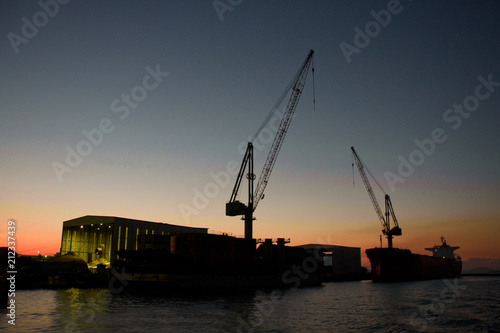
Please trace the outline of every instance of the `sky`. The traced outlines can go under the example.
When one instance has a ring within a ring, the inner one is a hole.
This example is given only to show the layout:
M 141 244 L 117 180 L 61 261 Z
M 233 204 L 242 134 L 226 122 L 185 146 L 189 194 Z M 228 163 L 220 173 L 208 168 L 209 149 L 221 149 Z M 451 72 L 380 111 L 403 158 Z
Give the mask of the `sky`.
M 59 251 L 63 221 L 86 215 L 116 216 L 197 227 L 243 236 L 243 220 L 225 216 L 225 203 L 229 200 L 247 141 L 258 129 L 310 51 L 314 49 L 314 84 L 310 73 L 265 193 L 255 212 L 254 238 L 291 238 L 291 245 L 322 243 L 361 247 L 363 265 L 368 265 L 363 250 L 380 245 L 381 226 L 351 157 L 351 145 L 391 199 L 403 235 L 394 239 L 394 246 L 422 253 L 445 237 L 463 259 L 500 259 L 499 151 L 500 95 L 500 4 L 496 1 L 225 1 L 0 1 L 0 94 L 0 152 L 1 156 L 0 235 L 6 242 L 8 220 L 16 221 L 16 250 L 22 254 L 53 254 Z M 259 176 L 271 145 L 271 137 L 260 136 L 255 152 L 255 173 Z M 384 193 L 371 181 L 379 202 L 383 206 Z M 241 189 L 238 200 L 246 202 L 246 191 Z

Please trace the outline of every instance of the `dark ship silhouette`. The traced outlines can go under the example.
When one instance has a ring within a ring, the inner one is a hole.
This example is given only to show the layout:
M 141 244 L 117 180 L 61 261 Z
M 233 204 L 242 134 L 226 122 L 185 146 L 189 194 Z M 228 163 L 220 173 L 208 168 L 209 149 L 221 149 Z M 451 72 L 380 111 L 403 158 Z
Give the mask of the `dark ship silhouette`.
M 376 282 L 389 282 L 419 280 L 433 279 L 452 278 L 457 276 L 461 273 L 462 267 L 462 262 L 460 256 L 455 256 L 454 251 L 460 248 L 447 245 L 445 238 L 441 237 L 442 244 L 425 249 L 432 252 L 433 256 L 414 254 L 409 250 L 405 249 L 389 248 L 372 248 L 365 251 L 371 263 L 372 271 L 372 279 Z

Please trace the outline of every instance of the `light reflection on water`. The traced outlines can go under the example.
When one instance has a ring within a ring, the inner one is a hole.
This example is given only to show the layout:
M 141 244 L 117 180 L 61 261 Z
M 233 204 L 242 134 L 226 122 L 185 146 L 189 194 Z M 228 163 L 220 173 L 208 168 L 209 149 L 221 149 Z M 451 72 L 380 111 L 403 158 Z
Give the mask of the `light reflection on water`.
M 16 292 L 16 327 L 9 325 L 5 315 L 0 323 L 0 330 L 8 332 L 219 332 L 446 332 L 492 332 L 500 329 L 500 278 L 486 278 L 469 277 L 456 280 L 441 280 L 388 284 L 377 284 L 366 282 L 325 283 L 322 287 L 301 289 L 289 291 L 271 290 L 242 293 L 237 295 L 227 294 L 193 295 L 164 295 L 129 293 L 114 294 L 106 289 L 34 290 Z M 455 294 L 448 291 L 455 288 Z

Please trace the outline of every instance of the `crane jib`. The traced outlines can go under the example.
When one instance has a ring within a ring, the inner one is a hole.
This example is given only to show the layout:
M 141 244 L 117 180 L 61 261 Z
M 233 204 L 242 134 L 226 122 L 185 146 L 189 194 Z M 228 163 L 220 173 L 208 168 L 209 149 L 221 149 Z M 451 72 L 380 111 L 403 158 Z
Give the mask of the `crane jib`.
M 369 195 L 370 199 L 379 219 L 383 227 L 382 233 L 387 237 L 388 241 L 388 247 L 392 249 L 392 237 L 402 235 L 402 232 L 398 224 L 392 205 L 389 194 L 385 194 L 385 217 L 381 210 L 365 171 L 365 168 L 354 148 L 355 147 L 351 147 L 353 157 L 357 167 L 366 189 Z M 390 229 L 390 219 L 392 218 L 394 224 L 394 228 Z M 370 172 L 370 174 L 375 181 L 376 180 Z M 376 183 L 380 188 L 380 184 Z
M 314 51 L 311 49 L 306 59 L 282 95 L 269 115 L 248 144 L 247 150 L 243 159 L 240 169 L 230 200 L 226 205 L 226 215 L 231 216 L 244 215 L 245 227 L 245 238 L 253 238 L 252 233 L 253 212 L 257 206 L 258 202 L 264 197 L 264 191 L 268 183 L 269 178 L 274 166 L 278 154 L 280 150 L 304 86 L 311 63 Z M 253 191 L 253 185 L 255 177 L 253 173 L 253 147 L 252 143 L 267 123 L 291 89 L 291 95 L 276 134 L 272 145 L 256 187 L 255 191 Z M 248 200 L 248 206 L 236 200 L 237 194 L 248 164 L 249 169 L 247 176 L 249 185 Z
M 255 190 L 254 197 L 254 209 L 256 208 L 268 183 L 268 179 L 273 169 L 278 154 L 280 150 L 285 136 L 288 130 L 293 115 L 303 90 L 309 69 L 311 64 L 314 51 L 312 49 L 295 77 L 293 82 L 290 86 L 292 87 L 292 93 L 287 105 L 286 109 L 271 148 Z

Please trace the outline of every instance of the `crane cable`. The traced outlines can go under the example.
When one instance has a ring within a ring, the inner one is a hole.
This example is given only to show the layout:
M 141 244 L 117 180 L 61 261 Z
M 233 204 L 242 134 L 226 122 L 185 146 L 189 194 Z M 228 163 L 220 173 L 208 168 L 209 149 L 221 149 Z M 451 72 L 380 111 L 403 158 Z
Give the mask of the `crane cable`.
M 271 118 L 276 112 L 276 111 L 283 100 L 290 91 L 297 77 L 300 73 L 300 69 L 299 72 L 296 73 L 293 78 L 283 92 L 279 99 L 271 110 L 266 118 L 257 131 L 252 137 L 250 141 L 251 142 L 253 143 L 263 129 L 267 124 Z
M 371 172 L 370 170 L 361 159 L 359 156 L 358 157 L 360 161 L 363 166 L 363 168 L 367 170 L 368 173 L 372 179 L 377 185 L 384 194 L 385 195 L 387 194 L 385 190 L 384 190 L 380 184 Z
M 355 188 L 355 178 L 354 163 L 354 156 L 355 155 L 351 154 L 352 170 L 353 179 L 352 177 L 353 184 L 353 188 Z
M 313 111 L 315 111 L 315 80 L 314 71 L 315 73 L 314 57 L 312 59 L 312 71 L 313 87 Z
M 266 118 L 257 131 L 250 140 L 250 142 L 254 143 L 254 141 L 258 136 L 263 129 L 267 124 L 271 118 L 276 112 L 276 111 L 284 99 L 290 92 L 301 73 L 302 66 L 296 73 L 293 78 L 283 92 L 279 99 L 271 110 Z M 312 60 L 313 88 L 313 95 L 315 90 L 314 85 L 314 56 L 312 56 Z M 313 99 L 314 107 L 315 111 L 315 94 Z

